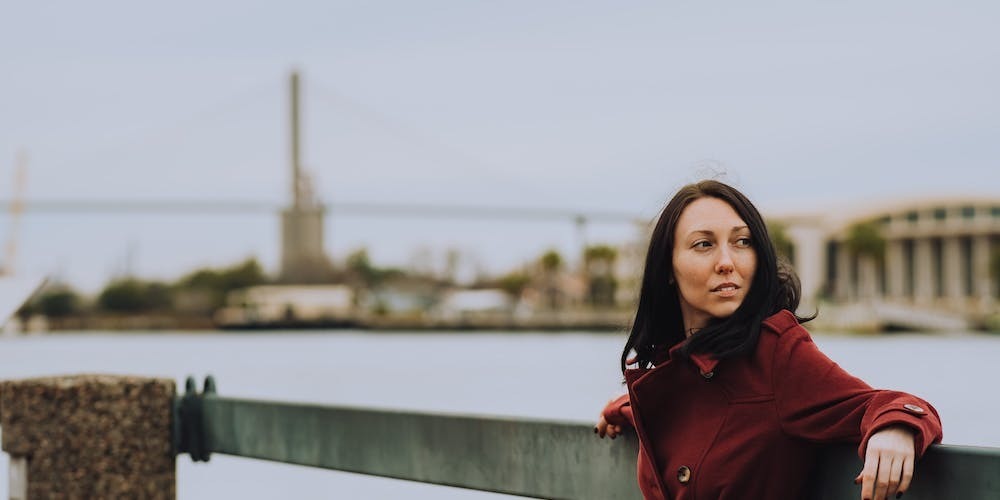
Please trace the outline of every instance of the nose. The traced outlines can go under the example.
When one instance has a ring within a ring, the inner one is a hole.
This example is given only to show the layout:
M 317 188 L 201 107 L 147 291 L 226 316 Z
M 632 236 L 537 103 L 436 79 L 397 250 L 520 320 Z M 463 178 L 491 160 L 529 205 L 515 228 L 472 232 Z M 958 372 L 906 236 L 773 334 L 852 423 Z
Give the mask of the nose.
M 734 272 L 734 266 L 729 249 L 725 246 L 720 246 L 721 251 L 720 252 L 718 261 L 716 262 L 715 271 L 719 274 L 728 274 Z

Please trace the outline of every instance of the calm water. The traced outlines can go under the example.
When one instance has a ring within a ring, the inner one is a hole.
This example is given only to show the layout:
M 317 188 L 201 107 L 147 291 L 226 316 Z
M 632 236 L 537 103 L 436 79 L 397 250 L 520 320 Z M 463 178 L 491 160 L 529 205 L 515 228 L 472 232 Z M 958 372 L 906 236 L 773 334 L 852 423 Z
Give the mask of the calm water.
M 616 362 L 623 339 L 615 335 L 575 334 L 364 334 L 356 332 L 258 334 L 214 333 L 196 334 L 68 334 L 0 339 L 0 378 L 96 372 L 171 377 L 182 387 L 186 375 L 215 375 L 220 395 L 237 397 L 482 414 L 526 416 L 591 422 L 606 400 L 622 391 Z M 946 443 L 1000 447 L 1000 429 L 994 423 L 1000 411 L 1000 337 L 955 334 L 944 336 L 896 335 L 871 338 L 816 335 L 818 345 L 845 368 L 875 386 L 910 391 L 934 403 L 944 422 Z M 505 496 L 216 455 L 208 464 L 192 464 L 186 457 L 178 460 L 178 495 L 181 500 L 223 498 L 270 499 L 280 497 L 309 498 L 382 498 L 485 499 Z M 0 495 L 6 496 L 6 471 L 0 474 Z M 0 469 L 7 471 L 7 457 L 3 454 Z

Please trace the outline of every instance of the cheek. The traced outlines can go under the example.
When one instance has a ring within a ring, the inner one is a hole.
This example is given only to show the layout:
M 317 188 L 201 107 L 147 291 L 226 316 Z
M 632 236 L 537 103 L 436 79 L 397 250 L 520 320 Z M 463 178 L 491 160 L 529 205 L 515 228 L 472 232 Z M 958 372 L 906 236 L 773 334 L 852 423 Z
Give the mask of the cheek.
M 674 275 L 675 286 L 681 298 L 690 303 L 697 303 L 703 300 L 702 294 L 706 286 L 711 273 L 704 269 L 704 265 L 697 265 L 696 259 L 687 259 L 681 258 L 674 260 L 674 267 L 673 271 Z
M 751 254 L 741 266 L 738 271 L 745 283 L 744 293 L 748 293 L 753 284 L 753 280 L 756 270 L 756 256 Z
M 675 256 L 672 262 L 674 278 L 678 286 L 687 285 L 692 281 L 699 279 L 699 267 L 696 261 L 689 256 L 679 255 L 681 256 Z
M 739 265 L 741 273 L 747 279 L 751 278 L 755 272 L 757 263 L 756 254 L 753 252 L 748 252 L 741 256 Z

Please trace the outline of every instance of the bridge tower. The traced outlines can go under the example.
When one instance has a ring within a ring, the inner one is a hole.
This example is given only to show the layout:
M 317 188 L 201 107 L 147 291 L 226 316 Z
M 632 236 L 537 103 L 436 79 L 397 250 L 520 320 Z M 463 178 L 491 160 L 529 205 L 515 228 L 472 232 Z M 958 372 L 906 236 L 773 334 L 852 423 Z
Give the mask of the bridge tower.
M 15 260 L 17 248 L 18 227 L 23 206 L 23 199 L 27 166 L 27 153 L 23 150 L 18 152 L 15 168 L 15 176 L 13 186 L 13 195 L 11 199 L 9 211 L 10 217 L 10 223 L 4 253 L 0 262 L 0 276 L 14 274 Z M 1 323 L 4 318 L 0 318 Z
M 323 247 L 324 207 L 315 195 L 311 180 L 302 168 L 300 150 L 300 112 L 299 73 L 293 71 L 290 77 L 290 120 L 291 184 L 292 204 L 282 211 L 282 244 L 280 281 L 287 283 L 314 283 L 327 281 L 331 278 L 332 267 Z

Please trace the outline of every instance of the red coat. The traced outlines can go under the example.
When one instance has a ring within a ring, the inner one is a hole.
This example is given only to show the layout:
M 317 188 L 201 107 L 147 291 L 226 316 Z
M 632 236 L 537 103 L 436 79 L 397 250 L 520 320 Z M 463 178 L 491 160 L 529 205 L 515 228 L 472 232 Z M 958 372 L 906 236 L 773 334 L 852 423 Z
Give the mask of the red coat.
M 906 424 L 915 430 L 916 456 L 921 456 L 930 444 L 941 441 L 942 429 L 936 410 L 926 402 L 906 393 L 874 389 L 845 371 L 822 353 L 789 311 L 782 311 L 765 320 L 754 356 L 717 361 L 705 355 L 693 355 L 689 362 L 675 355 L 678 345 L 665 354 L 653 369 L 630 369 L 625 372 L 629 393 L 609 404 L 604 411 L 605 419 L 614 424 L 635 426 L 640 445 L 637 474 L 640 488 L 646 499 L 786 499 L 801 498 L 816 457 L 817 443 L 860 442 L 859 454 L 863 459 L 866 441 L 875 431 L 893 424 Z M 886 360 L 886 370 L 898 361 Z

